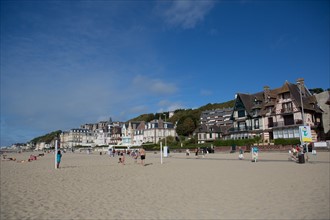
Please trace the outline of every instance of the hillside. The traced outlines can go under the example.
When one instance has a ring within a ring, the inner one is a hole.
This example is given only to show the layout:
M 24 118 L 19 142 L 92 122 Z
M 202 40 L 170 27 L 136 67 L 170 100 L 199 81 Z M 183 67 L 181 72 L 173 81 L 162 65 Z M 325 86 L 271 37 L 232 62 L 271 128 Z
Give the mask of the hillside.
M 235 102 L 235 100 L 231 100 L 223 103 L 216 103 L 212 104 L 210 103 L 201 107 L 197 109 L 179 109 L 175 111 L 173 116 L 167 120 L 170 122 L 175 123 L 177 122 L 177 131 L 178 135 L 186 136 L 190 136 L 193 132 L 198 126 L 200 122 L 200 117 L 202 112 L 208 110 L 219 109 L 233 107 Z M 154 119 L 159 119 L 160 114 L 159 113 L 153 114 L 154 113 L 150 113 L 148 114 L 144 114 L 130 120 L 128 121 L 144 121 L 148 122 Z M 167 116 L 168 119 L 168 112 L 164 112 Z M 164 119 L 164 116 L 161 117 Z
M 188 116 L 189 115 L 193 115 L 195 118 L 197 115 L 198 121 L 202 111 L 211 110 L 216 109 L 229 108 L 234 106 L 235 100 L 231 100 L 223 103 L 216 103 L 212 104 L 210 103 L 200 107 L 197 109 L 181 109 L 175 110 L 174 114 L 175 115 L 168 120 L 168 121 L 172 122 L 176 122 L 177 121 L 182 117 Z M 158 119 L 161 114 L 160 113 L 152 114 L 154 113 L 149 113 L 147 114 L 143 114 L 137 117 L 133 118 L 127 121 L 144 121 L 149 122 L 153 120 L 154 119 Z M 168 117 L 168 112 L 165 112 L 167 115 Z M 164 118 L 164 116 L 161 117 Z

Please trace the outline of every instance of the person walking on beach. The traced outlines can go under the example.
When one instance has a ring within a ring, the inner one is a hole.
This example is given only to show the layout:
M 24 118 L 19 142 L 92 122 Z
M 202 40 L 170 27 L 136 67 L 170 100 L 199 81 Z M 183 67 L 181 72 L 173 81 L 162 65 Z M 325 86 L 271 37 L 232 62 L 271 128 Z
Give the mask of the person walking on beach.
M 144 162 L 146 154 L 144 148 L 141 148 L 139 151 L 140 156 L 141 160 L 142 167 L 143 165 L 144 167 Z
M 135 149 L 132 153 L 132 157 L 134 158 L 134 162 L 137 163 L 138 155 L 138 151 L 136 150 Z
M 123 150 L 120 154 L 119 161 L 119 163 L 123 163 L 121 164 L 125 165 L 125 153 Z
M 62 151 L 58 150 L 57 155 L 57 168 L 59 168 L 62 156 L 61 152 Z
M 241 147 L 239 147 L 239 158 L 240 160 L 244 159 L 243 153 L 244 153 Z
M 199 149 L 197 147 L 195 150 L 195 155 L 197 158 L 198 154 Z
M 255 147 L 252 147 L 252 162 L 257 162 L 258 160 L 258 156 L 259 150 L 257 146 L 253 146 Z

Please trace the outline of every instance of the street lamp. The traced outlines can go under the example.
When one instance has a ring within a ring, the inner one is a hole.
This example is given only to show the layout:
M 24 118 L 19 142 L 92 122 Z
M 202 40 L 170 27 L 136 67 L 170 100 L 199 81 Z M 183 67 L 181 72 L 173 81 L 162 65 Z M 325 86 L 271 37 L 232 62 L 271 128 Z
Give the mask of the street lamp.
M 302 95 L 302 84 L 299 80 L 298 78 L 297 83 L 297 85 L 299 85 L 300 100 L 301 104 L 301 108 L 302 116 L 303 126 L 305 126 L 304 113 L 304 109 Z M 306 146 L 302 139 L 301 137 L 301 144 L 304 148 L 304 144 L 306 148 L 306 156 L 308 160 L 308 150 L 307 143 Z
M 301 86 L 302 86 L 300 82 L 301 81 L 297 81 L 298 86 L 299 85 L 300 98 L 302 113 L 302 118 L 303 124 L 305 127 L 304 112 L 303 102 L 302 95 L 302 91 Z

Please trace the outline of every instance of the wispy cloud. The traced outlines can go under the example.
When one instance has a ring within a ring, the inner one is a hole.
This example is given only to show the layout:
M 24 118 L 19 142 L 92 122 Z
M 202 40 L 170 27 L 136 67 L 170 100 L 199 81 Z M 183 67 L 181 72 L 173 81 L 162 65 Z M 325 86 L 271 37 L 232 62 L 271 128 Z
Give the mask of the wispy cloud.
M 271 49 L 276 49 L 283 48 L 289 45 L 295 44 L 297 40 L 294 36 L 293 36 L 289 34 L 285 33 L 278 36 L 277 37 L 274 41 L 270 46 Z
M 204 90 L 204 89 L 200 91 L 200 95 L 205 96 L 210 96 L 214 93 L 213 92 L 209 90 Z
M 211 36 L 218 36 L 219 34 L 219 33 L 218 29 L 214 28 L 211 28 L 213 29 L 209 30 L 208 34 Z
M 203 20 L 206 15 L 214 6 L 214 1 L 191 1 L 179 0 L 177 1 L 172 1 L 169 6 L 162 7 L 161 15 L 162 15 L 165 21 L 168 25 L 176 27 L 178 26 L 184 29 L 190 29 L 194 28 L 197 24 Z

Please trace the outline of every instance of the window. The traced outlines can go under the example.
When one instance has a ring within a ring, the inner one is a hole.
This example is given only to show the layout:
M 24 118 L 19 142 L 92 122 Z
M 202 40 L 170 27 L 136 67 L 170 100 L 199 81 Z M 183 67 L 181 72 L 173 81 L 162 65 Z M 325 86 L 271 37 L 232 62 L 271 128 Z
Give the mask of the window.
M 282 109 L 285 111 L 292 111 L 292 102 L 287 102 L 289 103 L 283 103 L 282 105 Z
M 289 138 L 293 138 L 294 136 L 294 130 L 291 128 L 290 127 L 288 131 L 289 133 Z
M 295 128 L 294 131 L 294 137 L 297 138 L 299 137 L 299 128 Z
M 283 136 L 284 138 L 288 138 L 288 130 L 283 130 Z
M 238 122 L 239 131 L 240 130 L 242 130 L 240 131 L 245 130 L 246 125 L 245 122 Z
M 254 121 L 254 129 L 259 129 L 259 121 L 260 120 L 256 119 Z
M 262 103 L 259 99 L 258 101 L 255 97 L 254 104 L 256 105 L 260 105 Z
M 260 110 L 258 109 L 254 109 L 253 114 L 255 116 L 257 116 L 259 114 Z
M 238 117 L 244 117 L 245 115 L 245 110 L 238 110 Z
M 273 127 L 274 126 L 273 119 L 274 118 L 270 117 L 268 119 L 268 127 Z
M 287 125 L 285 126 L 289 125 L 293 125 L 294 123 L 294 118 L 292 114 L 291 115 L 287 115 L 283 116 L 284 121 L 284 125 Z
M 289 99 L 290 97 L 290 93 L 288 92 L 286 92 L 282 94 L 282 98 L 285 99 Z
M 282 130 L 278 130 L 278 138 L 283 138 L 283 134 Z

